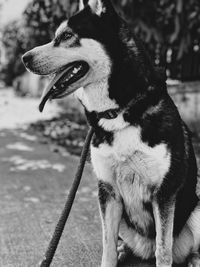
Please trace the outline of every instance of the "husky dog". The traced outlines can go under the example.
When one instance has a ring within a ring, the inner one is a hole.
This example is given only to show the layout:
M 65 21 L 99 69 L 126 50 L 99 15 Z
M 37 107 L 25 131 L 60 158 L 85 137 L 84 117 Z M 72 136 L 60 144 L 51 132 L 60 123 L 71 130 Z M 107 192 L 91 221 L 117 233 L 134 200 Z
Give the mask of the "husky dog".
M 93 127 L 95 133 L 91 146 L 91 159 L 98 181 L 100 211 L 102 220 L 103 238 L 103 246 L 102 267 L 117 267 L 118 258 L 123 255 L 124 249 L 128 247 L 133 254 L 144 259 L 156 258 L 156 267 L 172 267 L 172 262 L 181 263 L 186 262 L 191 267 L 200 267 L 199 249 L 200 245 L 200 202 L 197 196 L 196 188 L 197 182 L 197 167 L 189 130 L 181 119 L 176 107 L 167 92 L 165 76 L 153 66 L 140 41 L 131 33 L 126 23 L 117 13 L 109 0 L 90 0 L 80 2 L 80 9 L 78 13 L 62 23 L 56 32 L 55 37 L 50 43 L 37 47 L 23 55 L 24 64 L 31 72 L 41 75 L 53 74 L 54 78 L 44 93 L 40 107 L 41 111 L 47 100 L 64 97 L 72 93 L 78 98 L 84 107 L 89 124 Z M 119 237 L 121 246 L 118 246 Z

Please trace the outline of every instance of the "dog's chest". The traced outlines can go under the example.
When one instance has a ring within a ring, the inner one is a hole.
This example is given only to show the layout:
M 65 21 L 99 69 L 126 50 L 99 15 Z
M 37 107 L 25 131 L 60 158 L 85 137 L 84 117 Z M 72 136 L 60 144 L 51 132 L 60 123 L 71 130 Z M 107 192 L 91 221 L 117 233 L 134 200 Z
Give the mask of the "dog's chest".
M 92 146 L 91 151 L 91 155 L 93 167 L 98 179 L 102 180 L 114 186 L 121 196 L 125 205 L 126 209 L 129 214 L 139 214 L 138 222 L 142 217 L 145 221 L 149 221 L 144 217 L 148 217 L 146 213 L 142 211 L 144 202 L 150 202 L 153 189 L 154 189 L 161 185 L 166 174 L 169 170 L 170 164 L 170 154 L 165 144 L 160 144 L 154 147 L 150 147 L 146 144 L 142 142 L 140 133 L 141 131 L 139 127 L 130 126 L 114 134 L 114 138 L 111 145 L 104 143 L 100 144 L 97 148 Z
M 160 144 L 154 147 L 149 146 L 141 140 L 141 131 L 139 127 L 130 126 L 116 133 L 115 132 L 112 144 L 103 143 L 96 147 L 92 146 L 91 150 L 92 162 L 96 173 L 98 178 L 105 180 L 110 181 L 110 179 L 119 183 L 120 184 L 126 183 L 127 179 L 133 182 L 136 180 L 141 183 L 147 186 L 159 186 L 162 182 L 165 176 L 169 169 L 170 165 L 170 154 L 167 148 L 167 144 Z

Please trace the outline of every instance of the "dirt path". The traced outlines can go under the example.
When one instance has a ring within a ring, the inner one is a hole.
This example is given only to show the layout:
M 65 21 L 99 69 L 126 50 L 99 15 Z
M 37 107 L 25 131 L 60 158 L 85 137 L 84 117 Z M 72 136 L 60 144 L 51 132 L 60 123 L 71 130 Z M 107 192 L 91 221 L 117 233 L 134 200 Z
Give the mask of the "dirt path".
M 42 116 L 37 110 L 38 100 L 16 98 L 11 91 L 0 91 L 0 192 L 0 212 L 1 216 L 0 225 L 0 238 L 1 242 L 0 251 L 0 267 L 6 267 L 10 266 L 14 267 L 35 266 L 40 260 L 46 248 L 54 227 L 65 201 L 77 163 L 77 158 L 67 155 L 65 157 L 51 151 L 51 147 L 46 144 L 41 143 L 37 136 L 32 132 L 26 131 L 26 125 L 41 118 L 45 119 L 50 118 L 58 112 L 58 108 L 54 105 L 48 105 L 46 111 Z M 100 251 L 100 231 L 95 230 L 99 228 L 99 217 L 97 209 L 95 179 L 92 178 L 90 167 L 87 166 L 77 199 L 72 212 L 56 257 L 53 266 L 97 266 L 99 261 Z
M 43 113 L 40 113 L 38 110 L 39 99 L 28 98 L 24 98 L 16 97 L 12 90 L 10 89 L 0 89 L 0 129 L 14 129 L 19 127 L 23 127 L 27 124 L 39 120 L 44 120 L 49 119 L 56 115 L 60 110 L 56 104 L 55 102 L 50 103 L 47 104 Z

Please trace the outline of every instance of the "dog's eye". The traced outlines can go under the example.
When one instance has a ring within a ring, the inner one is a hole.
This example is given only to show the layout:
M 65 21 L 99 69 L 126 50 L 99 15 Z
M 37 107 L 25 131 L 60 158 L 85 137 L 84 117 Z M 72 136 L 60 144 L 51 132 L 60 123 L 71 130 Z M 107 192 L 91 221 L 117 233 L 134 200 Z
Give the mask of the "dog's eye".
M 65 40 L 71 39 L 73 35 L 72 33 L 66 32 L 67 33 L 63 33 L 62 39 Z

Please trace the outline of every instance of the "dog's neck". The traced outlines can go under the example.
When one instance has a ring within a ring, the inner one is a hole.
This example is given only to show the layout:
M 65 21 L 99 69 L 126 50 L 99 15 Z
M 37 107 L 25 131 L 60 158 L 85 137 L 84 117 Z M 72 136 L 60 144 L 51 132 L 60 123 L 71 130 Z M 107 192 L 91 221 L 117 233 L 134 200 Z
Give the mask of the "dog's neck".
M 99 113 L 112 109 L 118 109 L 119 107 L 115 101 L 109 98 L 108 83 L 108 82 L 107 78 L 105 78 L 100 81 L 90 84 L 83 88 L 81 88 L 75 92 L 75 96 L 77 97 L 88 112 L 94 112 Z
M 75 92 L 75 96 L 77 97 L 84 107 L 86 112 L 86 115 L 90 124 L 95 128 L 100 127 L 106 131 L 116 131 L 122 129 L 128 125 L 128 124 L 124 122 L 123 115 L 123 110 L 120 111 L 120 107 L 119 106 L 114 99 L 109 98 L 108 82 L 107 78 L 102 80 L 95 83 L 90 84 L 87 86 L 83 88 L 81 88 Z M 111 110 L 116 110 L 117 114 L 117 116 L 113 118 L 99 117 L 99 114 L 104 113 Z
M 159 103 L 161 99 L 163 94 L 162 89 L 158 90 L 155 88 L 151 87 L 147 90 L 145 94 L 138 95 L 136 98 L 132 99 L 127 103 L 126 107 L 121 107 L 117 104 L 115 100 L 109 97 L 108 82 L 109 80 L 105 79 L 98 82 L 89 85 L 76 91 L 75 95 L 76 95 L 84 107 L 90 124 L 94 127 L 99 126 L 105 130 L 111 132 L 120 130 L 132 124 L 137 123 L 145 112 L 151 107 L 156 107 Z M 104 112 L 111 109 L 121 109 L 121 112 L 119 112 L 117 117 L 110 119 L 103 118 L 99 119 L 97 113 Z
M 83 88 L 81 88 L 75 92 L 75 95 L 80 101 L 84 107 L 90 124 L 95 127 L 96 126 L 101 127 L 105 130 L 110 132 L 120 130 L 126 127 L 131 124 L 137 123 L 146 111 L 151 107 L 156 107 L 162 97 L 163 93 L 163 89 L 150 86 L 148 87 L 145 92 L 138 94 L 127 102 L 126 106 L 120 106 L 115 100 L 109 97 L 108 79 L 106 78 L 102 80 L 95 83 L 90 84 Z M 104 118 L 98 118 L 98 113 L 100 113 L 111 110 L 116 110 L 121 110 L 118 112 L 118 116 L 112 119 Z M 123 87 L 121 90 L 123 91 Z

